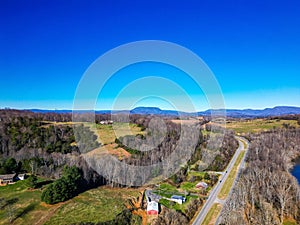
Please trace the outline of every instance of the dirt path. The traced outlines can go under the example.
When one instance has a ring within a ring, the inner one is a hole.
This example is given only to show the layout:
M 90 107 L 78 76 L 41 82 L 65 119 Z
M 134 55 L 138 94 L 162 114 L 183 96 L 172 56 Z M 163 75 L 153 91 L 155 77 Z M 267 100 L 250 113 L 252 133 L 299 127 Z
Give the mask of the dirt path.
M 67 203 L 65 202 L 61 203 L 57 203 L 56 205 L 49 209 L 48 213 L 41 217 L 34 225 L 41 225 L 48 221 L 55 213 L 59 208 L 65 204 Z M 47 205 L 46 203 L 45 205 Z

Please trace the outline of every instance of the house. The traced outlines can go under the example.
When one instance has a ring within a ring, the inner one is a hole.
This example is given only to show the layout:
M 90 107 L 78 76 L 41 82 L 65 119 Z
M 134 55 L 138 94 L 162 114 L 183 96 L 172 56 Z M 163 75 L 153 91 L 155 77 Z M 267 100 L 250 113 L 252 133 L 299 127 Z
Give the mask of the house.
M 148 201 L 147 208 L 147 215 L 158 215 L 159 211 L 159 206 L 157 202 L 155 201 L 150 201 L 149 203 Z
M 176 202 L 180 204 L 184 203 L 186 200 L 187 199 L 183 196 L 176 195 L 172 195 L 170 200 Z
M 103 120 L 105 121 L 100 121 L 100 124 L 103 125 L 113 124 L 113 121 L 111 120 Z
M 196 188 L 202 188 L 206 189 L 208 186 L 208 184 L 204 182 L 198 182 L 200 183 L 196 184 Z
M 9 184 L 13 184 L 14 183 L 14 179 L 16 175 L 17 174 L 8 174 L 4 175 L 0 175 L 0 184 L 1 186 Z

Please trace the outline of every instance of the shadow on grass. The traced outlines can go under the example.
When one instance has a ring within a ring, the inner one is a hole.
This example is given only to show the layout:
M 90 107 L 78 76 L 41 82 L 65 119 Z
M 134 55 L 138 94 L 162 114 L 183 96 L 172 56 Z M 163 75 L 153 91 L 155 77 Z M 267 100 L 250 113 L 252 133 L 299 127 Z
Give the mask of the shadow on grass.
M 53 183 L 53 180 L 45 180 L 47 181 L 42 181 L 37 183 L 37 187 L 35 188 L 41 188 L 45 185 Z
M 19 199 L 18 198 L 14 198 L 6 200 L 3 198 L 1 198 L 0 201 L 2 204 L 0 204 L 0 208 L 1 210 L 10 205 L 12 205 L 16 203 L 16 201 L 17 203 Z
M 36 204 L 37 203 L 32 203 L 30 204 L 19 212 L 18 212 L 13 220 L 14 221 L 19 218 L 23 217 L 25 215 L 29 212 L 33 210 L 35 208 Z

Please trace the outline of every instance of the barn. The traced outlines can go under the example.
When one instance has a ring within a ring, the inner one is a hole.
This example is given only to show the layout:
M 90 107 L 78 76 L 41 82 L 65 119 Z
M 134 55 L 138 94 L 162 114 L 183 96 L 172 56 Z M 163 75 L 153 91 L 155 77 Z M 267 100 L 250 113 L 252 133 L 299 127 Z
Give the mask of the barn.
M 157 202 L 155 201 L 150 201 L 149 203 L 148 201 L 147 208 L 147 215 L 158 215 L 159 211 L 159 206 Z

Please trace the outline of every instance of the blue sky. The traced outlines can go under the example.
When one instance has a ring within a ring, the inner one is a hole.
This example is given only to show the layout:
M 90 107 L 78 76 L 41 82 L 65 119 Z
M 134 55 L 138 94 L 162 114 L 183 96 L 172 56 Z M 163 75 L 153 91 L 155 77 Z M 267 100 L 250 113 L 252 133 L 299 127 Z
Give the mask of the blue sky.
M 112 0 L 88 1 L 61 1 L 55 0 L 31 1 L 0 1 L 0 108 L 36 108 L 61 109 L 72 108 L 73 100 L 76 88 L 83 74 L 93 61 L 109 50 L 125 43 L 142 40 L 162 40 L 176 43 L 190 49 L 203 59 L 213 72 L 222 89 L 227 108 L 262 108 L 283 105 L 300 106 L 300 1 L 248 1 L 244 0 L 230 1 L 168 1 L 149 0 L 141 1 L 116 1 Z M 195 108 L 200 111 L 209 107 L 201 90 L 197 89 L 187 77 L 174 69 L 147 64 L 125 69 L 114 76 L 101 92 L 97 106 L 103 109 L 110 108 L 118 93 L 134 79 L 142 78 L 141 68 L 146 70 L 148 75 L 160 75 L 179 83 L 195 103 Z M 169 95 L 176 95 L 172 89 L 158 93 L 160 100 L 156 97 L 142 100 L 133 105 L 124 97 L 123 108 L 141 105 L 156 106 L 163 108 L 170 108 Z M 184 100 L 178 96 L 178 103 L 184 109 Z M 128 92 L 134 95 L 143 95 L 142 92 Z

